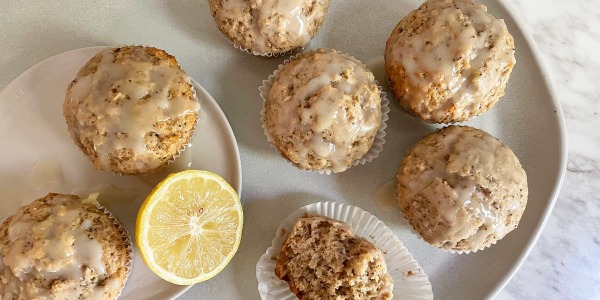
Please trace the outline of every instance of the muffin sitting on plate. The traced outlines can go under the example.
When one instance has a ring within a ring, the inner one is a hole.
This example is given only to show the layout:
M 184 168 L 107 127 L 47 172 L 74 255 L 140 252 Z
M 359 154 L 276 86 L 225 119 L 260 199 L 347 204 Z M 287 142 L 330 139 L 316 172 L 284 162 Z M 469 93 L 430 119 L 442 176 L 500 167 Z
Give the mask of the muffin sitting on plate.
M 129 46 L 102 50 L 88 61 L 67 88 L 63 111 L 71 135 L 77 145 L 92 161 L 96 169 L 126 175 L 132 175 L 150 173 L 160 169 L 177 156 L 190 143 L 200 107 L 190 78 L 180 67 L 174 57 L 159 49 L 139 46 Z
M 400 21 L 393 30 L 386 44 L 385 55 L 385 68 L 393 93 L 405 109 L 425 121 L 433 123 L 448 123 L 465 121 L 488 110 L 502 97 L 515 61 L 515 50 L 514 41 L 503 20 L 499 20 L 487 12 L 487 7 L 475 0 L 428 0 Z
M 93 197 L 83 200 L 73 195 L 50 194 L 24 206 L 0 225 L 0 299 L 117 299 L 123 288 L 131 265 L 131 241 L 121 224 L 106 211 L 100 208 Z
M 267 137 L 285 158 L 298 168 L 306 170 L 333 172 L 341 172 L 356 164 L 358 160 L 366 156 L 374 143 L 379 128 L 382 123 L 382 100 L 379 89 L 373 75 L 360 61 L 349 55 L 333 50 L 319 49 L 313 52 L 303 53 L 281 66 L 261 89 L 261 94 L 264 99 L 264 127 Z

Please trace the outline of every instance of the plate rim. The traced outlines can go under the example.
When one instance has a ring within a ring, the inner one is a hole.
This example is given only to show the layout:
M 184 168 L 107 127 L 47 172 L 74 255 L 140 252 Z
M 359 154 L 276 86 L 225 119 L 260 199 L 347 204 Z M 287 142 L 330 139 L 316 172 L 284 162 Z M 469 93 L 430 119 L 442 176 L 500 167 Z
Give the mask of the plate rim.
M 495 298 L 504 288 L 513 277 L 523 264 L 533 249 L 545 227 L 556 203 L 561 190 L 566 172 L 568 157 L 568 147 L 566 126 L 562 107 L 558 99 L 552 79 L 547 71 L 547 67 L 541 56 L 541 53 L 536 43 L 524 22 L 521 18 L 516 18 L 520 15 L 514 7 L 506 1 L 494 0 L 496 4 L 506 11 L 519 32 L 522 36 L 533 55 L 533 63 L 537 66 L 539 73 L 550 96 L 550 100 L 556 109 L 556 118 L 558 125 L 558 133 L 560 142 L 558 151 L 560 160 L 558 163 L 559 172 L 552 188 L 550 200 L 546 203 L 542 213 L 542 217 L 537 221 L 537 225 L 532 233 L 532 237 L 527 241 L 526 250 L 521 253 L 516 261 L 501 281 L 496 284 L 495 288 L 488 292 L 486 298 L 491 299 Z

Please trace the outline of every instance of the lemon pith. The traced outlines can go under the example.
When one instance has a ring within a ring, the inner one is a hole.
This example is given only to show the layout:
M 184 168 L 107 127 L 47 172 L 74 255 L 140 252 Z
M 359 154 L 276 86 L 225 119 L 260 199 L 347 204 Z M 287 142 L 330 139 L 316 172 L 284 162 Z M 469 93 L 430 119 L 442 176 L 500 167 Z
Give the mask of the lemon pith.
M 170 175 L 155 187 L 142 205 L 138 213 L 136 231 L 136 239 L 142 257 L 147 266 L 160 277 L 172 283 L 184 285 L 197 283 L 211 278 L 220 272 L 230 261 L 239 247 L 243 223 L 243 214 L 241 204 L 235 191 L 221 176 L 205 171 L 189 170 Z

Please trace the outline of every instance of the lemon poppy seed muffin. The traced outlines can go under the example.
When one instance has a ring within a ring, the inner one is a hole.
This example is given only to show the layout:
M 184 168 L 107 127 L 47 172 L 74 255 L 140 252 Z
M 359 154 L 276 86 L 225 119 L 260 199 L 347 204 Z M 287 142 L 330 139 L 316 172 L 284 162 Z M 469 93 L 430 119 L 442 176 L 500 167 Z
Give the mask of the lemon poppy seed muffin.
M 502 97 L 515 61 L 515 50 L 514 41 L 503 20 L 499 20 L 487 12 L 487 7 L 475 0 L 428 0 L 400 21 L 393 30 L 386 44 L 385 55 L 385 68 L 393 93 L 405 109 L 425 121 L 433 123 L 461 122 L 476 116 L 488 110 Z
M 126 175 L 132 175 L 150 173 L 163 167 L 190 143 L 198 115 L 199 105 L 190 78 L 180 67 L 174 57 L 159 49 L 139 46 L 128 46 L 102 50 L 87 62 L 67 88 L 63 109 L 63 113 L 72 137 L 81 150 L 91 159 L 96 169 Z
M 330 0 L 288 0 L 284 1 L 270 0 L 209 0 L 210 9 L 217 26 L 222 33 L 236 45 L 257 54 L 262 55 L 278 54 L 290 51 L 307 44 L 315 35 L 322 24 L 330 4 Z
M 275 274 L 281 279 L 289 283 L 291 291 L 300 299 L 392 299 L 393 281 L 387 270 L 386 263 L 380 250 L 370 242 L 356 235 L 347 224 L 329 218 L 318 216 L 306 216 L 298 220 L 282 246 L 275 269 Z
M 403 159 L 397 172 L 397 187 L 398 203 L 410 225 L 430 244 L 441 249 L 468 252 L 480 250 L 492 245 L 516 228 L 525 209 L 528 195 L 527 176 L 518 159 L 508 146 L 484 131 L 466 126 L 448 126 L 425 137 L 414 146 Z
M 130 260 L 128 250 L 127 237 L 117 227 L 113 218 L 108 216 L 93 199 L 82 200 L 78 196 L 56 194 L 52 193 L 21 208 L 0 225 L 0 300 L 24 299 L 116 299 L 122 290 L 129 268 L 126 264 Z
M 362 158 L 369 150 L 373 144 L 382 119 L 381 96 L 373 75 L 361 62 L 349 55 L 333 50 L 318 49 L 314 52 L 303 53 L 281 67 L 272 80 L 272 85 L 265 98 L 264 119 L 265 133 L 284 158 L 300 169 L 342 172 L 349 168 L 355 160 Z

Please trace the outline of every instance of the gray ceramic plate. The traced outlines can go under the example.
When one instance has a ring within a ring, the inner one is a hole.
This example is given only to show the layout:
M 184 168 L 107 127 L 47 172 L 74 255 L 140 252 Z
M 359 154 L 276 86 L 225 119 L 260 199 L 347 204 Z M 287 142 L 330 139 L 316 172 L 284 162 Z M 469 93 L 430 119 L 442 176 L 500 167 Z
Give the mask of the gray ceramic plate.
M 239 141 L 243 160 L 245 213 L 246 221 L 240 251 L 226 271 L 213 281 L 196 285 L 185 294 L 181 299 L 193 299 L 216 290 L 223 299 L 257 299 L 256 282 L 252 275 L 252 268 L 269 244 L 272 233 L 286 216 L 303 205 L 320 201 L 338 201 L 362 207 L 378 217 L 395 232 L 429 276 L 436 299 L 480 299 L 493 296 L 501 289 L 519 267 L 534 244 L 553 206 L 564 173 L 566 158 L 565 129 L 561 110 L 531 39 L 500 1 L 485 1 L 490 11 L 499 18 L 503 18 L 515 39 L 517 62 L 504 97 L 493 109 L 466 124 L 486 130 L 509 145 L 520 159 L 528 175 L 530 194 L 527 208 L 518 228 L 490 248 L 473 254 L 461 255 L 446 253 L 430 246 L 413 235 L 394 204 L 393 181 L 398 164 L 407 149 L 435 128 L 407 115 L 392 98 L 385 144 L 380 156 L 370 163 L 353 167 L 346 172 L 327 176 L 297 170 L 284 160 L 267 143 L 258 120 L 262 102 L 256 90 L 283 60 L 258 58 L 234 49 L 219 35 L 206 12 L 199 16 L 204 28 L 201 43 L 212 43 L 206 47 L 223 49 L 218 53 L 211 54 L 211 68 L 214 72 L 205 76 L 213 83 L 211 93 L 223 102 Z M 324 25 L 309 48 L 326 47 L 348 52 L 364 62 L 374 71 L 379 82 L 385 82 L 382 57 L 386 41 L 394 25 L 411 10 L 416 8 L 421 1 L 385 0 L 367 2 L 360 0 L 333 1 Z

